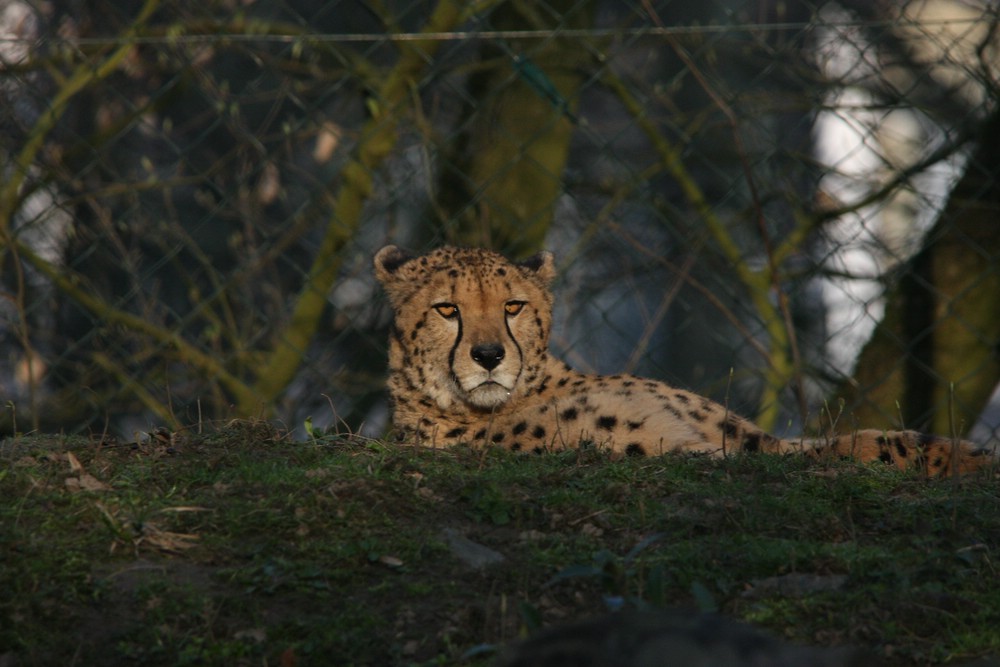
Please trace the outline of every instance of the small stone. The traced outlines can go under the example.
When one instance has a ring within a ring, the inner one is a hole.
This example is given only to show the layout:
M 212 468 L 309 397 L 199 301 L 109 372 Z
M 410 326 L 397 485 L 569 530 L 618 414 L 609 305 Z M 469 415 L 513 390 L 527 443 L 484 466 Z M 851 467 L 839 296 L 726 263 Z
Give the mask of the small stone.
M 466 565 L 474 569 L 480 569 L 503 562 L 505 558 L 502 554 L 490 548 L 472 541 L 450 528 L 446 528 L 443 532 L 444 536 L 453 555 Z

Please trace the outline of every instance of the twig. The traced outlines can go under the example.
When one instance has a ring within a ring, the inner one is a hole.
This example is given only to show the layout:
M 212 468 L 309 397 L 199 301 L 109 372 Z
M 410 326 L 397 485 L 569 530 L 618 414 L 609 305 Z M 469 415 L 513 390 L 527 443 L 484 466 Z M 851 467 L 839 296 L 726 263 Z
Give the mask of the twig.
M 360 223 L 362 209 L 374 187 L 374 170 L 386 159 L 398 140 L 397 125 L 400 114 L 397 107 L 406 101 L 409 82 L 417 77 L 426 66 L 430 56 L 441 46 L 441 42 L 432 40 L 406 42 L 398 62 L 385 78 L 377 95 L 378 107 L 361 131 L 354 158 L 340 172 L 341 183 L 334 208 L 318 251 L 292 308 L 287 326 L 275 334 L 274 347 L 261 366 L 255 384 L 252 399 L 255 404 L 260 399 L 269 407 L 298 371 L 308 345 L 314 336 L 327 303 L 327 296 L 336 279 L 341 263 L 340 252 Z M 424 33 L 451 30 L 461 19 L 461 4 L 446 0 L 440 0 L 423 29 Z M 239 403 L 240 412 L 248 412 L 254 405 Z
M 606 73 L 602 80 L 618 97 L 659 154 L 666 170 L 679 185 L 685 197 L 705 224 L 719 249 L 747 291 L 752 304 L 761 319 L 770 341 L 770 349 L 764 387 L 757 412 L 757 423 L 766 430 L 773 430 L 780 410 L 779 395 L 795 372 L 784 351 L 789 349 L 788 330 L 780 310 L 769 300 L 774 276 L 756 273 L 745 263 L 740 247 L 713 210 L 700 187 L 684 166 L 680 151 L 668 141 L 647 117 L 644 106 L 637 100 L 618 78 Z
M 78 274 L 65 274 L 37 255 L 30 249 L 18 243 L 18 251 L 30 264 L 51 281 L 56 288 L 79 305 L 109 324 L 115 324 L 148 337 L 169 349 L 174 349 L 178 358 L 195 367 L 208 377 L 215 377 L 242 403 L 250 404 L 258 400 L 250 387 L 233 375 L 214 357 L 205 353 L 187 341 L 178 333 L 153 324 L 140 317 L 114 307 L 92 293 L 92 291 L 81 286 L 82 280 Z
M 143 405 L 166 423 L 171 430 L 176 430 L 179 424 L 172 412 L 172 407 L 164 404 L 155 398 L 128 373 L 103 353 L 95 353 L 91 355 L 91 360 L 98 366 L 115 377 L 129 392 L 136 396 Z
M 777 261 L 773 250 L 758 191 L 747 156 L 747 151 L 740 132 L 736 115 L 732 108 L 722 99 L 708 82 L 699 68 L 673 36 L 668 35 L 666 39 L 675 53 L 681 60 L 719 110 L 723 113 L 731 130 L 737 155 L 747 184 L 761 240 L 768 263 L 768 275 L 772 289 L 777 298 L 778 306 L 785 329 L 785 342 L 792 358 L 792 366 L 790 373 L 799 407 L 801 419 L 805 422 L 808 414 L 802 372 L 801 358 L 797 343 L 797 338 L 787 295 L 781 286 Z M 648 0 L 643 0 L 643 6 L 654 22 L 661 28 L 666 27 Z
M 50 103 L 47 112 L 41 115 L 31 130 L 28 137 L 10 168 L 9 180 L 0 190 L 0 241 L 9 244 L 13 241 L 10 227 L 14 213 L 20 204 L 19 194 L 32 164 L 46 139 L 66 110 L 71 99 L 87 87 L 111 75 L 133 49 L 130 38 L 138 33 L 139 27 L 149 19 L 159 5 L 159 0 L 146 0 L 135 21 L 123 35 L 121 45 L 102 62 L 96 65 L 89 61 L 80 64 L 63 84 Z

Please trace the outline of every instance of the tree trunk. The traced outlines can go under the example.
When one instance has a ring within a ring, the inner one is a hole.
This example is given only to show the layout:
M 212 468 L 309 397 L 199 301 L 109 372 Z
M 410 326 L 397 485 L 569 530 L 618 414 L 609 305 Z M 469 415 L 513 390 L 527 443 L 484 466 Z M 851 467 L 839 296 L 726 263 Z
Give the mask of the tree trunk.
M 906 267 L 897 284 L 888 292 L 886 317 L 860 355 L 854 381 L 842 387 L 852 421 L 869 426 L 893 425 L 924 429 L 947 435 L 968 430 L 975 422 L 1000 379 L 1000 169 L 1000 113 L 996 113 L 984 124 L 971 160 L 923 248 Z M 949 407 L 953 390 L 953 410 Z
M 483 47 L 481 62 L 490 65 L 472 77 L 470 87 L 473 98 L 468 115 L 472 120 L 456 144 L 442 180 L 441 203 L 450 220 L 443 221 L 448 241 L 459 245 L 486 246 L 518 255 L 540 250 L 553 218 L 553 208 L 562 191 L 563 173 L 576 120 L 574 114 L 587 52 L 577 41 L 558 37 L 545 42 Z M 553 14 L 572 18 L 569 27 L 585 26 L 590 19 L 590 8 L 583 12 L 572 2 L 561 1 L 548 3 L 554 9 L 543 16 L 531 9 L 531 3 L 507 2 L 490 16 L 495 29 L 549 29 Z

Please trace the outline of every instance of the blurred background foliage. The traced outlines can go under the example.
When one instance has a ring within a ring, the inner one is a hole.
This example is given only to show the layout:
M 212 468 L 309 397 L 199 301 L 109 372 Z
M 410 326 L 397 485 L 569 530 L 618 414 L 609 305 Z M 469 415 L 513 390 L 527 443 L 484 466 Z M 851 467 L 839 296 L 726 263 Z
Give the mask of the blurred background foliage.
M 546 246 L 557 253 L 561 272 L 553 349 L 581 370 L 647 374 L 709 395 L 780 433 L 896 424 L 995 439 L 1000 403 L 994 396 L 1000 375 L 1000 116 L 997 108 L 998 8 L 987 0 L 906 0 L 894 3 L 750 0 L 316 0 L 120 1 L 0 0 L 0 391 L 3 433 L 40 429 L 135 435 L 163 425 L 176 430 L 210 420 L 252 416 L 379 434 L 387 427 L 382 385 L 388 312 L 370 273 L 370 256 L 387 241 L 422 250 L 444 243 L 488 246 L 518 258 Z

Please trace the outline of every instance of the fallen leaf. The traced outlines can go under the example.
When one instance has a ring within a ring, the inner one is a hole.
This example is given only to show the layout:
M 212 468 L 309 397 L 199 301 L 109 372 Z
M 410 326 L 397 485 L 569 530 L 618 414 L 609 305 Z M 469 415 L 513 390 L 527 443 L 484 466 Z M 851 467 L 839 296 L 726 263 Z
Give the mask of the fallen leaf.
M 249 628 L 251 629 L 241 630 L 234 633 L 234 638 L 242 640 L 249 640 L 257 644 L 263 643 L 266 639 L 266 630 L 262 628 Z
M 533 530 L 522 531 L 518 536 L 521 541 L 530 542 L 541 540 L 547 537 L 547 535 L 541 531 L 536 530 L 532 529 Z
M 404 563 L 402 560 L 394 556 L 383 555 L 378 558 L 379 562 L 388 567 L 392 568 L 396 568 L 401 567 Z
M 71 472 L 75 473 L 80 472 L 85 469 L 75 455 L 71 452 L 66 452 L 66 459 L 69 463 Z
M 89 491 L 96 492 L 109 490 L 110 487 L 88 473 L 84 472 L 78 477 L 69 477 L 64 480 L 64 484 L 69 490 L 74 492 L 81 491 Z
M 88 473 L 82 472 L 79 477 L 79 486 L 82 490 L 91 491 L 106 491 L 110 489 L 109 486 Z

